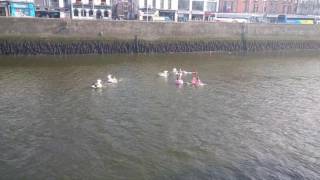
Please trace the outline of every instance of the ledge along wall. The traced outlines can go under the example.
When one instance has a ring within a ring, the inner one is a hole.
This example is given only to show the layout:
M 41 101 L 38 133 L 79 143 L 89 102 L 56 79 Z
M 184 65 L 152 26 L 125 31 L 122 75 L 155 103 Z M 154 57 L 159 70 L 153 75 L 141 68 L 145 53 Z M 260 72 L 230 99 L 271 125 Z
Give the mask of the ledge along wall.
M 197 22 L 182 23 L 127 21 L 112 21 L 98 20 L 94 21 L 86 20 L 47 19 L 35 18 L 14 18 L 2 17 L 0 20 L 0 55 L 25 55 L 48 54 L 54 55 L 75 54 L 100 54 L 123 53 L 183 52 L 204 51 L 258 51 L 288 49 L 320 49 L 320 25 L 292 25 L 223 23 Z

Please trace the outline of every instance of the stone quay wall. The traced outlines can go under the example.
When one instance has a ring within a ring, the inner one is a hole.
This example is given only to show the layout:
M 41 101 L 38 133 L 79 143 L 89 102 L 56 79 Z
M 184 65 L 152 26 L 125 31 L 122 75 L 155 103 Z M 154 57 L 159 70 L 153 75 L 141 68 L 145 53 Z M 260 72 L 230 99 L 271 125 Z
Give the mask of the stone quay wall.
M 0 55 L 26 55 L 49 54 L 53 55 L 76 54 L 101 54 L 124 53 L 154 53 L 177 52 L 210 51 L 259 51 L 289 49 L 320 49 L 320 25 L 294 25 L 272 24 L 251 24 L 229 23 L 195 22 L 182 23 L 168 22 L 115 21 L 97 20 L 43 19 L 39 18 L 14 18 L 2 17 L 0 20 Z

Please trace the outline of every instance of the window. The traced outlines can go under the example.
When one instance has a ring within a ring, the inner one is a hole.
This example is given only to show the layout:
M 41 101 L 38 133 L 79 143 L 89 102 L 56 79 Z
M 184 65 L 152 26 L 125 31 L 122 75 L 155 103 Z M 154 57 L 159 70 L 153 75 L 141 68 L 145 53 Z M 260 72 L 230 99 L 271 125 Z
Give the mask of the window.
M 163 9 L 164 9 L 164 0 L 161 0 L 160 4 L 160 8 Z
M 152 8 L 156 8 L 156 0 L 153 0 L 152 6 L 154 7 Z
M 89 10 L 89 16 L 92 17 L 93 17 L 93 10 Z
M 78 9 L 75 9 L 74 12 L 74 16 L 78 17 L 79 16 L 79 12 Z
M 86 17 L 86 10 L 82 9 L 81 12 L 81 16 Z
M 189 8 L 190 0 L 179 0 L 178 3 L 178 9 L 181 10 L 189 10 Z
M 98 10 L 96 13 L 96 17 L 97 19 L 101 19 L 102 18 L 102 14 L 101 10 Z
M 282 11 L 284 13 L 286 13 L 286 6 L 284 4 Z
M 148 1 L 147 3 L 148 0 L 144 0 L 144 6 L 146 9 L 148 5 Z
M 207 10 L 211 12 L 215 12 L 216 10 L 216 2 L 208 2 L 207 5 Z
M 192 4 L 192 10 L 203 11 L 204 7 L 204 1 L 193 1 Z
M 254 4 L 253 11 L 253 13 L 257 13 L 258 11 L 258 4 Z
M 233 10 L 233 2 L 231 1 L 224 1 L 223 4 L 223 12 L 232 12 Z
M 106 4 L 106 0 L 101 0 L 101 4 Z
M 104 11 L 104 17 L 109 17 L 109 13 L 106 9 L 106 11 Z
M 5 7 L 0 7 L 0 16 L 6 16 L 6 12 L 5 9 L 6 11 Z
M 63 0 L 64 4 L 62 5 L 67 6 L 69 4 L 68 1 L 69 0 Z
M 289 14 L 293 13 L 291 12 L 292 10 L 291 6 L 288 6 L 287 9 L 287 13 Z
M 168 9 L 171 9 L 171 0 L 168 0 Z

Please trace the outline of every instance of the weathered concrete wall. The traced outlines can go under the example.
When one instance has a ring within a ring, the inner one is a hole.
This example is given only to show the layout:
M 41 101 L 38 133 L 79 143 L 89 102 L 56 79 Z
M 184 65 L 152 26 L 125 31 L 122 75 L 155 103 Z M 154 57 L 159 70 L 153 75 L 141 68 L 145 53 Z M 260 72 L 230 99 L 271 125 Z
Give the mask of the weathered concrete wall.
M 41 37 L 54 37 L 90 39 L 123 39 L 127 40 L 132 39 L 136 36 L 140 39 L 145 40 L 195 40 L 237 40 L 241 38 L 241 33 L 245 32 L 245 39 L 276 40 L 320 40 L 320 25 L 286 25 L 264 24 L 249 24 L 227 23 L 205 23 L 201 22 L 179 23 L 144 22 L 138 21 L 105 21 L 73 20 L 51 19 L 17 18 L 0 18 L 0 37 L 7 36 Z
M 77 20 L 47 19 L 15 18 L 0 18 L 0 55 L 25 55 L 48 54 L 53 55 L 57 54 L 61 55 L 66 54 L 100 54 L 123 53 L 183 52 L 204 51 L 260 51 L 290 49 L 320 49 L 320 25 L 290 25 L 256 24 L 218 23 L 191 22 L 189 23 L 160 23 L 133 21 L 99 21 Z
M 132 39 L 136 36 L 140 39 L 148 40 L 171 39 L 204 39 L 208 38 L 215 39 L 231 39 L 238 38 L 240 32 L 239 25 L 231 24 L 224 24 L 222 27 L 215 24 L 206 24 L 205 26 L 201 23 L 158 23 L 134 21 L 105 21 L 71 20 L 51 19 L 7 18 L 0 18 L 0 31 L 2 36 L 4 35 L 17 36 L 15 35 L 46 37 L 70 37 L 93 38 L 122 39 Z

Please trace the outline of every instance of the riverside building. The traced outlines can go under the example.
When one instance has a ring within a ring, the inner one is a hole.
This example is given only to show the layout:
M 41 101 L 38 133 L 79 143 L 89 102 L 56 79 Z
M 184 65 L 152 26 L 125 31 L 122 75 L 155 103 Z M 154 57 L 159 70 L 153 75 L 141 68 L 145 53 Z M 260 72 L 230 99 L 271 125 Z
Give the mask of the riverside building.
M 219 12 L 224 13 L 245 13 L 264 14 L 295 14 L 297 10 L 297 8 L 298 0 L 220 0 L 219 11 Z
M 71 18 L 74 19 L 111 19 L 112 15 L 111 2 L 111 0 L 72 0 L 71 3 Z
M 158 21 L 158 20 L 165 21 L 191 21 L 189 20 L 197 21 L 201 21 L 205 20 L 206 16 L 207 16 L 218 11 L 219 0 L 139 0 L 139 20 Z
M 186 21 L 190 20 L 195 21 L 201 21 L 205 20 L 209 16 L 217 12 L 218 12 L 219 4 L 219 0 L 178 0 L 178 13 L 179 21 Z
M 137 18 L 137 5 L 136 0 L 114 0 L 112 4 L 112 17 L 113 19 L 124 20 L 136 20 Z
M 36 10 L 36 17 L 56 18 L 70 18 L 70 12 L 71 4 L 71 0 L 35 0 Z
M 34 1 L 32 0 L 15 0 L 13 1 L 9 0 L 7 1 L 0 1 L 0 16 L 4 16 L 19 17 L 35 17 L 35 8 Z

